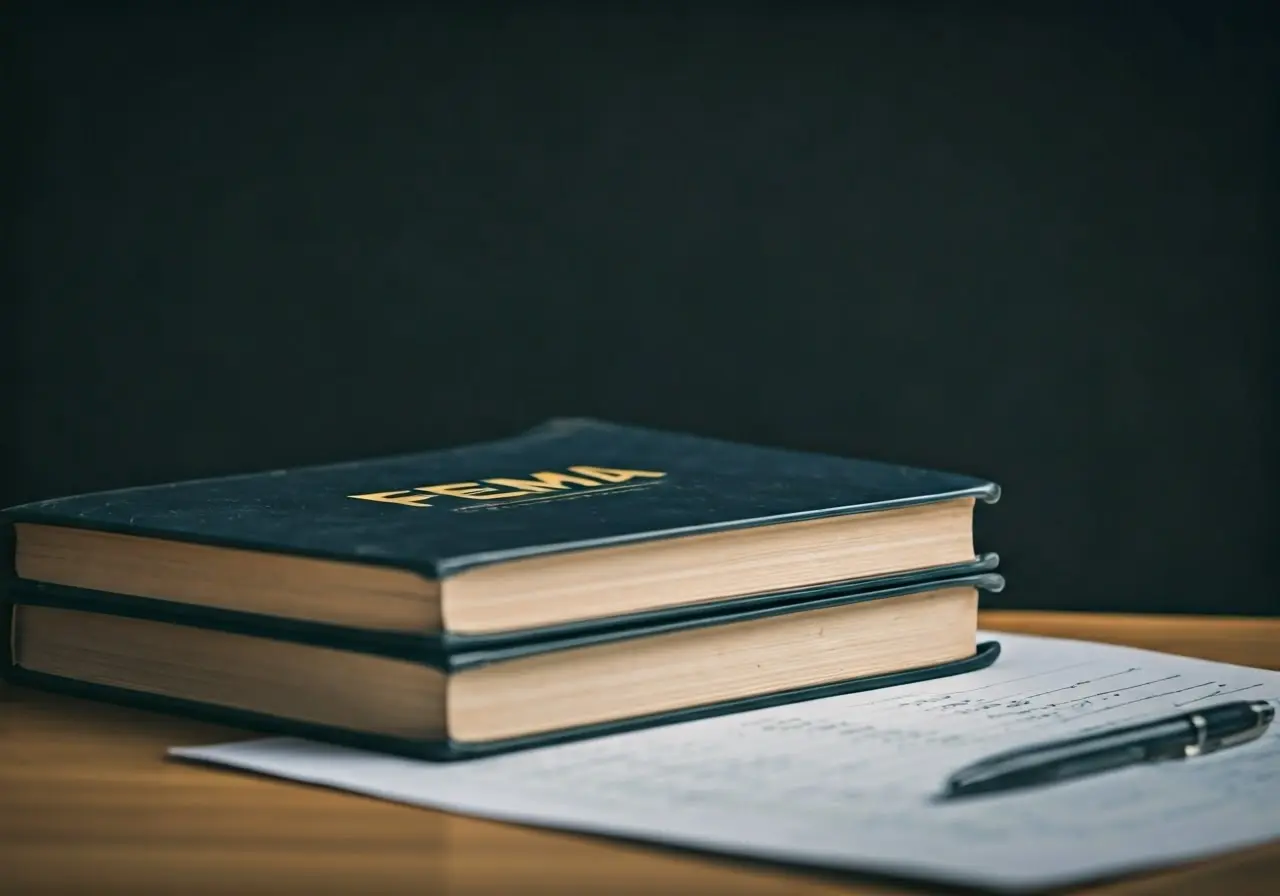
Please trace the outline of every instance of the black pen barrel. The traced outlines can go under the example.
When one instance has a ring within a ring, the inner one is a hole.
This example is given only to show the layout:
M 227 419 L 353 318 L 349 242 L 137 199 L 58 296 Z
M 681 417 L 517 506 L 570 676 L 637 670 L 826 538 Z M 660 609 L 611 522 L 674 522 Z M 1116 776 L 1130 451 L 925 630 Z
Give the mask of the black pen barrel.
M 1204 720 L 1207 737 L 1213 739 L 1232 735 L 1255 726 L 1261 720 L 1263 724 L 1270 721 L 1274 714 L 1274 708 L 1262 701 L 1240 702 L 1211 707 L 1197 714 Z

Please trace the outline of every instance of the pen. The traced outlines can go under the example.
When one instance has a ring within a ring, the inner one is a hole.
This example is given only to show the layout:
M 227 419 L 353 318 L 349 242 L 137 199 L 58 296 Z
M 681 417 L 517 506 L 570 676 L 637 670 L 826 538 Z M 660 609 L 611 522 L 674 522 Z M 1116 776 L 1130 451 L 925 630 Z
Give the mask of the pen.
M 994 793 L 1054 783 L 1138 764 L 1193 757 L 1252 741 L 1263 734 L 1274 717 L 1274 707 L 1266 701 L 1239 701 L 1067 740 L 1033 745 L 987 757 L 953 774 L 946 783 L 941 799 Z

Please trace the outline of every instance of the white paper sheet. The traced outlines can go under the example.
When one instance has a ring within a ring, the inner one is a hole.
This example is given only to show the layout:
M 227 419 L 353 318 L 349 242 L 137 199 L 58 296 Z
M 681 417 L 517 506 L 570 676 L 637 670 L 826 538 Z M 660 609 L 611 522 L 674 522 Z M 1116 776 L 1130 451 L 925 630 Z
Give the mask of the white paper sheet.
M 1053 886 L 1203 856 L 1280 837 L 1280 722 L 1256 743 L 1196 759 L 1125 770 L 1052 787 L 941 804 L 932 800 L 948 773 L 998 750 L 1237 699 L 1280 699 L 1280 673 L 1083 642 L 992 633 L 1005 649 L 993 668 L 952 678 L 704 720 L 469 762 L 434 764 L 282 738 L 173 750 L 174 755 L 476 816 L 639 839 L 788 862 L 894 874 L 1003 889 Z

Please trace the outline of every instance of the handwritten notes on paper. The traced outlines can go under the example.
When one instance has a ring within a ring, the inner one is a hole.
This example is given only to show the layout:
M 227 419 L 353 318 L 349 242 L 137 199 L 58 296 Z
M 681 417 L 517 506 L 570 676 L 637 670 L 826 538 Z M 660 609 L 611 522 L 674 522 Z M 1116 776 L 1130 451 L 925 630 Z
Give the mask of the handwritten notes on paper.
M 1129 769 L 1052 787 L 942 804 L 932 801 L 948 774 L 967 763 L 1004 749 L 1131 723 L 1217 702 L 1248 698 L 1280 701 L 1280 674 L 1099 644 L 1001 634 L 1004 653 L 994 667 L 963 676 L 681 724 L 470 762 L 437 765 L 290 739 L 272 739 L 171 751 L 181 756 L 460 813 L 830 867 L 891 873 L 1006 889 L 1050 886 L 1197 857 L 1280 837 L 1280 724 L 1255 744 L 1191 760 Z

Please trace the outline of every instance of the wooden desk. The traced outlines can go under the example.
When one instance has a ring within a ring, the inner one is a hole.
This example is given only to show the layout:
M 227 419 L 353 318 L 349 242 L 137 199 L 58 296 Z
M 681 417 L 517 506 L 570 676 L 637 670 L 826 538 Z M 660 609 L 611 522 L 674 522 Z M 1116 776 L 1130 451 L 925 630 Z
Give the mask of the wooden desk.
M 663 893 L 808 894 L 921 892 L 895 883 L 809 873 L 475 820 L 237 773 L 178 764 L 162 758 L 167 746 L 216 742 L 241 737 L 237 731 L 3 686 L 0 694 L 0 893 L 51 893 L 254 892 L 467 894 L 472 893 Z M 985 628 L 1089 638 L 1280 669 L 1280 621 L 990 612 L 982 620 Z M 1270 893 L 1280 877 L 1280 842 L 1208 862 L 1093 888 L 1087 892 L 1115 896 L 1163 893 Z

